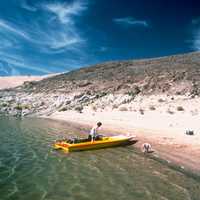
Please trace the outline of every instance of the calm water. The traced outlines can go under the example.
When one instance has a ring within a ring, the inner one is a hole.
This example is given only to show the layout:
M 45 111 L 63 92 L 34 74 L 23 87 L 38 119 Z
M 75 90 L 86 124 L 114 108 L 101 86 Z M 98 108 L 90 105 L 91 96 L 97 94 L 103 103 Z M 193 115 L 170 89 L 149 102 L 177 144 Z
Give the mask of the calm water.
M 69 124 L 53 121 L 41 119 L 28 119 L 20 120 L 9 118 L 0 118 L 0 200 L 38 200 L 42 199 L 47 200 L 103 200 L 101 199 L 110 200 L 157 200 L 155 199 L 164 200 L 185 200 L 189 199 L 196 200 L 200 200 L 200 180 L 168 167 L 159 162 L 143 156 L 135 152 L 134 148 L 130 147 L 120 147 L 116 148 L 67 154 L 61 151 L 56 151 L 52 150 L 52 141 L 56 139 L 60 135 L 84 134 L 86 130 L 82 130 Z

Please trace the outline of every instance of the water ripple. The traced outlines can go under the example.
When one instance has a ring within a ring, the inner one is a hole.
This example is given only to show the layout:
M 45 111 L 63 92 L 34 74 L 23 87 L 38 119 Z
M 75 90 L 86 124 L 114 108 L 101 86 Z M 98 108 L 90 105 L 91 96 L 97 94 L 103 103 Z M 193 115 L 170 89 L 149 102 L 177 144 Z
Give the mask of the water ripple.
M 6 199 L 8 199 L 13 196 L 15 195 L 15 192 L 16 194 L 19 190 L 17 186 L 16 182 L 12 182 L 11 186 L 12 184 L 13 186 L 8 193 Z

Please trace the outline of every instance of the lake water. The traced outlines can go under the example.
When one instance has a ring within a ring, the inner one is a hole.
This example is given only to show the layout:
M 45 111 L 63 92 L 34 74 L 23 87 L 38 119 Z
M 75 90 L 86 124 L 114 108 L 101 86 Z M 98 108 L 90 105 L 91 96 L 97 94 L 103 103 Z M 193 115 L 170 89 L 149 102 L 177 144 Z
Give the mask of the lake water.
M 84 135 L 86 130 L 67 123 L 43 119 L 19 119 L 0 117 L 0 200 L 82 200 L 153 200 L 185 200 L 189 199 L 196 200 L 200 200 L 200 179 L 184 173 L 173 168 L 165 165 L 160 162 L 144 156 L 136 151 L 132 146 L 126 147 L 120 147 L 90 151 L 70 153 L 65 153 L 61 151 L 56 151 L 52 149 L 52 143 L 58 136 L 75 135 Z

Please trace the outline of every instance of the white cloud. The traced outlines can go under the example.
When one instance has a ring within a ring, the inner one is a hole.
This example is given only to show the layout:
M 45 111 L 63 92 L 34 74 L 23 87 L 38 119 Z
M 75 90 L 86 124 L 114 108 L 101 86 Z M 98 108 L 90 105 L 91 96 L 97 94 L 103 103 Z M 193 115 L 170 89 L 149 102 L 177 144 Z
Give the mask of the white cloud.
M 13 66 L 7 63 L 3 62 L 4 63 L 0 62 L 0 74 L 6 75 L 7 76 L 11 76 L 9 75 L 13 76 L 20 75 L 19 69 L 18 71 L 14 66 Z
M 200 26 L 198 29 L 194 31 L 193 36 L 193 46 L 194 50 L 198 50 L 199 52 L 200 48 Z
M 35 39 L 35 43 L 38 43 L 38 41 L 40 45 L 42 44 L 44 48 L 46 48 L 49 50 L 57 51 L 62 50 L 66 48 L 71 48 L 75 45 L 80 43 L 83 41 L 79 36 L 79 35 L 74 32 L 68 31 L 70 30 L 65 30 L 65 28 L 61 28 L 61 30 L 55 30 L 57 31 L 51 30 L 51 29 L 46 32 L 40 31 L 42 30 L 37 30 L 35 33 L 35 37 L 33 38 L 37 38 L 40 37 L 44 39 L 39 41 Z
M 80 44 L 81 44 L 85 41 L 80 35 L 80 31 L 76 25 L 76 19 L 73 17 L 81 15 L 83 11 L 87 9 L 87 5 L 86 1 L 74 1 L 71 3 L 62 3 L 56 2 L 52 3 L 48 3 L 41 5 L 41 8 L 46 11 L 48 15 L 52 16 L 51 21 L 48 21 L 48 28 L 47 32 L 40 33 L 40 35 L 44 35 L 45 40 L 43 40 L 43 42 L 47 47 L 47 52 L 50 51 L 63 51 L 63 49 L 69 49 L 73 50 L 73 48 Z M 55 31 L 55 24 L 58 27 Z
M 43 5 L 43 8 L 52 13 L 58 18 L 60 22 L 64 24 L 69 23 L 73 23 L 73 20 L 71 20 L 71 17 L 76 15 L 80 15 L 80 14 L 83 10 L 87 9 L 87 6 L 85 2 L 81 1 L 74 1 L 74 2 L 70 4 L 66 3 L 52 3 Z
M 4 61 L 2 62 L 7 63 L 7 65 L 11 68 L 13 72 L 15 72 L 20 71 L 16 69 L 22 69 L 31 70 L 46 74 L 49 73 L 51 73 L 51 71 L 40 66 L 36 66 L 36 64 L 32 63 L 25 58 L 24 58 L 19 55 L 15 55 L 13 54 L 11 55 L 4 52 L 0 52 L 1 61 Z
M 29 24 L 20 24 L 20 26 L 4 20 L 0 19 L 0 32 L 8 32 L 16 35 L 34 44 L 39 45 L 42 50 L 46 48 L 50 51 L 55 51 L 66 48 L 70 48 L 74 45 L 80 44 L 85 41 L 85 40 L 80 37 L 79 32 L 75 25 L 75 21 L 73 18 L 74 15 L 80 15 L 82 11 L 86 9 L 86 4 L 81 1 L 75 1 L 71 4 L 61 3 L 55 3 L 40 5 L 42 9 L 49 13 L 47 14 L 56 15 L 59 21 L 55 21 L 51 22 L 48 20 L 49 16 L 44 14 L 43 21 L 42 25 L 36 22 Z M 24 0 L 22 6 L 26 5 Z M 55 26 L 57 27 L 55 30 Z
M 200 19 L 199 17 L 197 18 L 192 19 L 191 25 L 192 33 L 192 40 L 189 40 L 190 43 L 192 43 L 192 47 L 194 50 L 198 50 L 199 52 L 200 48 Z
M 8 69 L 7 71 L 7 67 L 6 69 L 4 65 L 3 64 L 3 63 L 0 62 L 0 72 L 3 72 L 3 74 L 9 74 Z
M 192 19 L 192 24 L 194 25 L 198 25 L 200 22 L 200 17 Z
M 23 30 L 22 31 L 23 27 L 21 29 L 16 27 L 13 26 L 15 25 L 7 24 L 9 23 L 2 20 L 0 20 L 0 30 L 3 34 L 3 32 L 8 32 L 12 34 L 14 34 L 21 37 L 26 40 L 34 44 L 42 45 L 49 48 L 56 49 L 63 48 L 67 46 L 71 45 L 78 42 L 79 41 L 77 36 L 74 35 L 76 34 L 70 33 L 69 32 L 69 31 L 64 30 L 54 31 L 50 29 L 45 31 L 40 28 L 40 29 L 33 28 L 33 25 L 31 33 L 28 33 L 28 30 Z M 9 40 L 5 38 L 1 39 L 1 42 L 4 41 L 5 46 L 11 45 L 12 44 L 11 40 Z
M 102 48 L 101 46 L 99 50 L 102 52 L 106 52 L 108 49 L 108 47 L 102 46 Z
M 11 66 L 9 65 L 11 69 L 10 75 L 12 76 L 16 76 L 20 75 L 20 71 L 18 70 L 13 66 Z
M 42 67 L 41 65 L 37 65 L 40 61 L 40 56 L 38 55 L 34 58 L 31 56 L 26 56 L 25 51 L 29 48 L 31 52 L 33 51 L 37 52 L 42 55 L 49 56 L 46 54 L 51 54 L 53 55 L 66 52 L 67 58 L 69 57 L 68 63 L 72 63 L 76 67 L 76 63 L 80 63 L 80 60 L 75 60 L 70 56 L 73 52 L 78 58 L 82 56 L 83 52 L 82 48 L 86 41 L 81 35 L 81 31 L 76 23 L 79 17 L 83 11 L 87 9 L 87 4 L 82 1 L 75 1 L 71 3 L 60 3 L 53 1 L 53 3 L 40 4 L 30 5 L 25 0 L 21 2 L 21 7 L 32 12 L 35 11 L 41 12 L 41 16 L 34 18 L 28 18 L 30 19 L 29 23 L 22 20 L 18 21 L 15 19 L 8 21 L 0 19 L 0 39 L 1 43 L 0 48 L 0 60 L 8 64 L 9 68 L 12 68 L 13 73 L 17 73 L 17 71 L 23 71 L 19 69 L 25 69 L 37 71 L 41 73 L 50 73 L 50 70 L 47 70 L 47 66 Z M 55 72 L 58 65 L 54 67 L 50 64 L 48 68 Z M 67 62 L 59 66 L 63 67 Z M 15 53 L 18 52 L 18 55 Z
M 27 10 L 33 12 L 37 11 L 37 8 L 28 4 L 26 0 L 22 0 L 21 2 L 21 6 L 22 8 Z
M 116 24 L 132 26 L 140 26 L 147 27 L 150 25 L 146 22 L 148 21 L 141 20 L 137 20 L 131 17 L 126 17 L 122 18 L 116 18 L 112 20 L 116 23 Z
M 9 39 L 5 38 L 1 38 L 1 42 L 0 49 L 6 49 L 14 47 L 13 46 L 13 42 Z
M 27 33 L 21 30 L 16 27 L 13 27 L 15 26 L 9 24 L 9 23 L 5 21 L 0 19 L 0 30 L 1 32 L 6 31 L 8 31 L 25 39 L 30 40 L 30 38 L 27 34 Z

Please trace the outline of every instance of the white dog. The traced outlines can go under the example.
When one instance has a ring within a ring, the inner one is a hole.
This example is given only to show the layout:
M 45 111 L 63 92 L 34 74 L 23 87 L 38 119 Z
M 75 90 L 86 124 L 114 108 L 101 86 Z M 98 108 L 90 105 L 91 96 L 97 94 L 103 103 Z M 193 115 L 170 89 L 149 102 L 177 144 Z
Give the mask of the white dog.
M 148 143 L 143 143 L 142 147 L 142 151 L 145 153 L 150 153 L 152 150 L 152 148 L 150 144 Z

